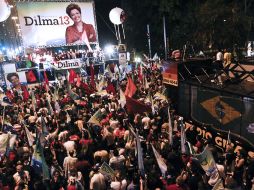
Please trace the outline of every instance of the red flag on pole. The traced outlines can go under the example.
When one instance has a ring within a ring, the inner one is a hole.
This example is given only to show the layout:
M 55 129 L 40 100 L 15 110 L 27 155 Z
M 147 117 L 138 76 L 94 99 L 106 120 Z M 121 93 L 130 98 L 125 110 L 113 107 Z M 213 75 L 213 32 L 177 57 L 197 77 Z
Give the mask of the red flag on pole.
M 92 88 L 88 87 L 90 86 L 84 82 L 83 83 L 82 81 L 81 86 L 85 91 L 88 95 L 89 95 L 95 92 Z
M 69 74 L 69 82 L 70 84 L 74 83 L 74 78 L 77 78 L 77 76 L 76 72 L 72 69 L 70 69 Z
M 23 100 L 26 101 L 29 99 L 29 93 L 26 87 L 27 86 L 22 86 L 23 96 Z
M 116 92 L 115 89 L 112 83 L 110 82 L 106 88 L 106 91 L 109 93 L 113 93 L 115 96 Z
M 44 72 L 44 82 L 48 85 L 49 85 L 49 81 L 45 71 Z
M 130 113 L 134 113 L 132 114 L 138 113 L 143 114 L 141 113 L 148 112 L 148 113 L 152 112 L 152 111 L 151 107 L 141 102 L 137 101 L 137 100 L 130 97 L 126 96 L 126 104 L 127 112 Z
M 30 70 L 26 73 L 27 81 L 30 82 L 36 82 L 37 80 L 35 75 L 33 71 L 31 70 Z
M 79 74 L 78 73 L 77 78 L 76 86 L 79 87 L 81 86 L 81 79 Z
M 125 92 L 125 96 L 132 97 L 135 93 L 137 89 L 134 83 L 130 77 L 128 77 L 128 80 Z
M 49 81 L 47 77 L 45 70 L 44 73 L 44 87 L 46 91 L 47 93 L 49 89 Z

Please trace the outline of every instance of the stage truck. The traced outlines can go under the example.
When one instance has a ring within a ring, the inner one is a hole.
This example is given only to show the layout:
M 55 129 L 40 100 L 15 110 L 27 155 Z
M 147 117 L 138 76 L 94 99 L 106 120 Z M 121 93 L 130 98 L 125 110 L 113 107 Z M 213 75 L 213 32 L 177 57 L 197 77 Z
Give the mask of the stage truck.
M 194 129 L 197 130 L 200 136 L 205 139 L 211 139 L 218 148 L 225 150 L 228 140 L 228 135 L 230 130 L 231 143 L 234 145 L 235 151 L 243 146 L 248 151 L 249 155 L 254 153 L 254 119 L 253 115 L 254 111 L 254 64 L 245 61 L 233 63 L 228 67 L 224 68 L 222 63 L 215 62 L 211 59 L 206 59 L 200 58 L 198 59 L 188 59 L 184 61 L 168 61 L 163 63 L 163 81 L 167 88 L 167 92 L 178 114 L 184 118 L 186 130 L 191 134 Z M 197 128 L 192 128 L 194 124 Z

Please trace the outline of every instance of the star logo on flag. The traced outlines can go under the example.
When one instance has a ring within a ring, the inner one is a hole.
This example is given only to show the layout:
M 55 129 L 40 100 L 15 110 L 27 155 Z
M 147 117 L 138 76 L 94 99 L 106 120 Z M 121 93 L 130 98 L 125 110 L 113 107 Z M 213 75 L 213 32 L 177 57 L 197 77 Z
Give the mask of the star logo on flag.
M 224 100 L 221 100 L 219 96 L 217 96 L 210 99 L 201 102 L 202 107 L 205 109 L 215 118 L 221 123 L 224 125 L 229 123 L 238 118 L 241 116 L 241 113 L 231 106 L 223 101 Z

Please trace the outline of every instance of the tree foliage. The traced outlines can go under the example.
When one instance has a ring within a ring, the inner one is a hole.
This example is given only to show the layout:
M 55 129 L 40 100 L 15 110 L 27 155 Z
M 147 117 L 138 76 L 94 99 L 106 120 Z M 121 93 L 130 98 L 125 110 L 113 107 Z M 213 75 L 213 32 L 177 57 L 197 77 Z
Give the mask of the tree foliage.
M 166 19 L 166 30 L 170 49 L 182 48 L 184 44 L 188 41 L 193 44 L 196 49 L 221 48 L 228 48 L 233 47 L 234 43 L 243 48 L 249 37 L 249 33 L 253 22 L 253 14 L 251 10 L 254 6 L 254 2 L 250 0 L 187 0 L 145 0 L 141 1 L 129 0 L 122 4 L 128 16 L 125 26 L 125 30 L 128 47 L 134 47 L 140 50 L 146 49 L 148 52 L 147 33 L 146 27 L 148 23 L 150 25 L 150 29 L 152 49 L 153 52 L 163 52 L 163 26 L 162 19 L 164 15 Z

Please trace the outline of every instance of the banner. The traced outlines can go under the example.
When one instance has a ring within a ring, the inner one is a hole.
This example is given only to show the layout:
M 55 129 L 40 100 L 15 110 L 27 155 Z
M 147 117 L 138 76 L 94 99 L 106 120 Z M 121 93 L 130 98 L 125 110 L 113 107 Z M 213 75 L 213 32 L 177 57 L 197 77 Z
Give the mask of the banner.
M 206 146 L 204 150 L 201 154 L 196 155 L 196 157 L 199 161 L 201 166 L 206 173 L 207 176 L 211 176 L 215 174 L 216 173 L 218 173 L 217 167 L 212 154 L 210 150 L 208 150 L 208 146 Z
M 163 65 L 163 73 L 162 71 L 163 79 L 163 83 L 170 84 L 168 85 L 178 86 L 178 62 L 164 62 Z
M 34 169 L 37 174 L 43 177 L 43 180 L 47 180 L 50 179 L 49 169 L 44 156 L 43 149 L 38 139 L 36 145 L 34 145 L 34 151 L 32 156 L 31 165 Z M 36 137 L 39 138 L 41 137 Z
M 67 60 L 64 60 L 53 63 L 50 64 L 56 69 L 59 70 L 70 69 L 77 68 L 81 68 L 82 66 L 81 60 L 79 59 L 71 59 Z
M 91 123 L 96 125 L 101 126 L 101 123 L 100 122 L 102 121 L 103 117 L 102 113 L 103 114 L 101 111 L 101 109 L 100 109 L 96 112 L 95 113 L 89 120 L 88 123 Z
M 101 166 L 99 170 L 100 173 L 111 178 L 111 180 L 114 180 L 115 174 L 114 170 L 105 162 L 101 165 Z
M 204 88 L 200 88 L 192 85 L 191 90 L 191 118 L 202 123 L 214 125 L 214 128 L 221 129 L 226 131 L 230 130 L 231 132 L 236 134 L 240 134 L 241 132 L 240 126 L 243 121 L 242 117 L 246 117 L 244 115 L 248 115 L 249 111 L 243 112 L 244 106 L 241 97 L 235 97 L 229 94 L 224 93 L 220 95 L 220 92 Z M 248 106 L 251 108 L 251 105 Z
M 5 74 L 5 79 L 7 87 L 12 87 L 14 88 L 19 86 L 19 84 L 27 84 L 27 82 L 26 73 L 22 71 L 23 72 L 17 72 Z
M 229 129 L 230 131 L 231 145 L 232 143 L 236 152 L 241 147 L 253 154 L 254 140 L 253 136 L 254 130 L 254 119 L 253 115 L 254 111 L 254 99 L 252 98 L 239 96 L 223 91 L 219 91 L 208 88 L 185 83 L 179 83 L 179 90 L 178 113 L 186 119 L 192 121 L 193 125 L 197 125 L 197 131 L 202 138 L 207 139 L 211 139 L 216 146 L 221 149 L 225 150 L 227 143 L 227 138 Z M 192 129 L 188 126 L 192 125 L 186 125 L 186 128 L 188 128 L 188 134 Z
M 97 43 L 97 32 L 94 9 L 94 5 L 92 1 L 90 2 L 77 2 L 73 3 L 67 2 L 17 2 L 17 8 L 22 35 L 23 43 L 25 47 L 52 46 L 57 46 L 69 44 L 85 44 L 87 39 L 89 43 Z M 82 28 L 75 27 L 81 22 L 84 24 Z M 71 4 L 76 4 L 73 6 L 68 6 Z
M 127 54 L 125 53 L 119 53 L 119 65 L 126 65 L 127 63 Z
M 6 151 L 10 138 L 9 134 L 1 134 L 0 137 L 0 156 L 2 156 Z

